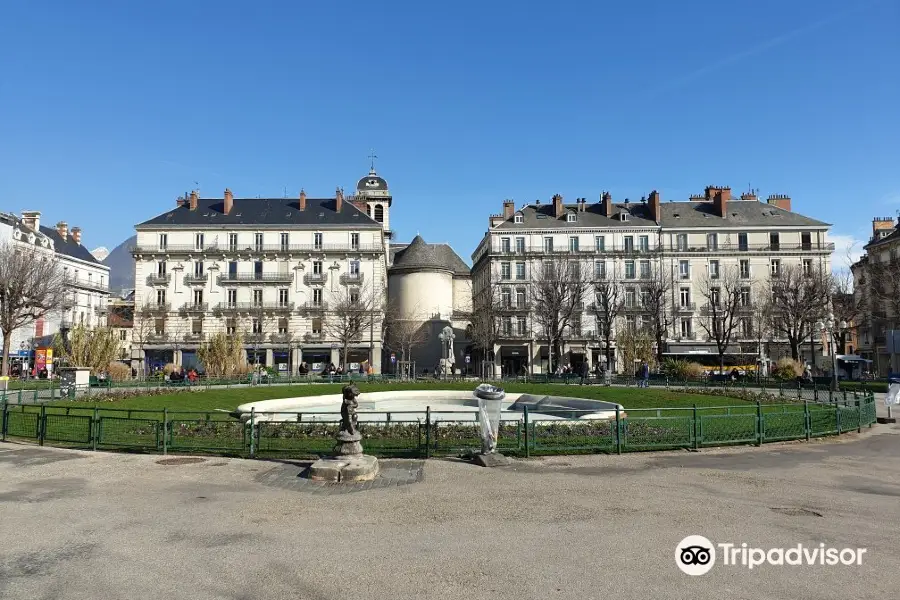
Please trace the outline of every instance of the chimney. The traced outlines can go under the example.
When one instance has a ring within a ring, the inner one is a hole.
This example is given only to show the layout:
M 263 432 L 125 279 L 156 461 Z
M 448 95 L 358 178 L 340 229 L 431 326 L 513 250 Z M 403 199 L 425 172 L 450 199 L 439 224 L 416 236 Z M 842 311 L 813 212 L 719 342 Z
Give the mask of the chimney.
M 610 192 L 603 192 L 601 196 L 601 214 L 608 217 L 612 217 L 612 200 Z
M 306 201 L 307 197 L 305 191 L 306 190 L 301 189 L 301 191 L 299 195 L 299 208 L 302 212 L 306 210 Z
M 39 231 L 41 212 L 39 211 L 22 211 L 22 220 L 26 226 L 35 231 Z
M 185 206 L 188 204 L 188 200 L 184 197 L 180 196 L 176 199 L 176 206 L 180 208 L 181 207 Z
M 510 200 L 505 200 L 503 203 L 503 218 L 506 220 L 512 218 L 515 212 L 515 206 L 514 201 Z
M 66 222 L 59 221 L 56 225 L 56 230 L 58 234 L 62 239 L 63 241 L 67 241 L 68 231 L 68 227 Z
M 891 233 L 894 228 L 894 221 L 892 217 L 875 217 L 872 223 L 873 239 L 877 239 Z
M 757 195 L 753 192 L 746 192 L 748 193 L 744 193 L 740 196 L 741 201 L 758 201 L 758 199 Z
M 192 190 L 190 194 L 189 203 L 189 207 L 191 211 L 197 210 L 198 206 L 198 194 L 196 190 Z
M 769 205 L 773 205 L 779 208 L 791 212 L 791 199 L 788 195 L 776 194 L 768 196 L 767 202 Z
M 230 214 L 233 207 L 233 195 L 230 189 L 226 188 L 224 195 L 224 214 Z
M 727 218 L 727 205 L 731 198 L 731 190 L 728 186 L 723 188 L 711 188 L 714 192 L 713 199 L 714 213 L 722 218 Z
M 559 194 L 555 194 L 552 199 L 554 208 L 554 212 L 555 218 L 560 218 L 564 213 L 563 197 Z
M 339 213 L 341 212 L 344 198 L 343 195 L 343 191 L 339 186 L 336 190 L 336 194 L 335 198 L 336 202 L 336 206 L 335 210 Z
M 71 231 L 71 237 L 73 242 L 80 245 L 81 243 L 81 227 L 73 227 Z
M 661 219 L 660 208 L 660 195 L 657 190 L 653 190 L 649 196 L 649 208 L 652 221 L 653 219 L 658 225 Z

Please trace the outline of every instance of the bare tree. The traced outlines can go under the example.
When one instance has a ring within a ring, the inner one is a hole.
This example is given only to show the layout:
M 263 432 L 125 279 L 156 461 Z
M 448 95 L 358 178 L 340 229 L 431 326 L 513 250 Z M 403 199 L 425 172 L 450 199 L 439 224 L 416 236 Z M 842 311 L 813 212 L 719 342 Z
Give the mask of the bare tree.
M 670 297 L 673 287 L 673 281 L 670 273 L 666 273 L 663 268 L 658 268 L 651 275 L 650 279 L 643 284 L 641 294 L 642 309 L 650 316 L 650 331 L 656 343 L 656 356 L 658 364 L 662 365 L 665 340 L 674 322 L 674 315 L 672 309 Z
M 97 375 L 108 371 L 109 365 L 116 359 L 119 343 L 118 337 L 114 329 L 107 327 L 88 329 L 82 325 L 77 325 L 69 332 L 69 342 L 64 344 L 59 334 L 54 339 L 54 351 L 70 365 L 90 368 L 92 374 Z
M 817 268 L 806 273 L 799 265 L 788 265 L 781 268 L 779 275 L 771 278 L 771 306 L 773 318 L 773 330 L 775 334 L 787 339 L 793 360 L 799 360 L 801 344 L 813 334 L 814 324 L 827 313 L 831 286 L 828 274 Z
M 378 294 L 374 293 L 366 282 L 358 286 L 349 286 L 343 285 L 336 291 L 332 292 L 328 316 L 325 320 L 324 326 L 331 337 L 341 344 L 342 350 L 342 360 L 345 370 L 348 366 L 350 344 L 361 342 L 368 331 L 376 325 L 376 313 L 383 309 L 383 298 Z
M 542 261 L 541 269 L 533 280 L 532 286 L 533 310 L 534 320 L 540 327 L 547 341 L 550 353 L 549 368 L 552 373 L 554 367 L 554 359 L 559 360 L 562 353 L 562 342 L 567 329 L 580 316 L 588 289 L 588 280 L 580 262 L 563 258 L 547 258 Z
M 607 368 L 612 369 L 612 353 L 611 342 L 613 338 L 613 331 L 617 321 L 624 310 L 625 302 L 625 291 L 617 271 L 613 269 L 605 273 L 594 282 L 594 289 L 595 295 L 592 308 L 597 324 L 598 333 L 603 339 Z
M 500 314 L 502 309 L 499 291 L 499 287 L 489 282 L 482 289 L 473 295 L 472 311 L 470 322 L 470 337 L 475 344 L 482 352 L 482 371 L 487 363 L 492 360 L 493 349 L 500 336 Z M 485 376 L 484 371 L 481 376 Z
M 50 252 L 12 243 L 0 245 L 0 332 L 3 336 L 2 363 L 1 375 L 8 375 L 10 346 L 14 332 L 62 308 L 66 298 L 64 276 L 55 256 Z
M 757 351 L 759 359 L 759 364 L 757 370 L 757 378 L 759 378 L 762 365 L 764 350 L 764 343 L 772 338 L 772 309 L 771 296 L 762 285 L 757 284 L 754 288 L 752 300 L 750 317 L 753 331 L 757 341 Z
M 857 329 L 864 314 L 864 309 L 860 296 L 854 295 L 852 274 L 848 271 L 843 270 L 830 275 L 830 291 L 832 312 L 837 323 L 846 323 L 846 328 L 835 327 L 833 331 L 833 341 L 836 353 L 846 354 L 847 337 Z
M 399 354 L 401 363 L 408 361 L 412 355 L 413 349 L 419 346 L 427 340 L 427 333 L 422 319 L 418 318 L 416 309 L 406 312 L 402 312 L 396 309 L 386 310 L 384 338 L 388 349 Z
M 706 316 L 699 321 L 701 327 L 706 333 L 711 341 L 715 342 L 719 359 L 720 373 L 724 371 L 724 356 L 732 340 L 735 329 L 738 323 L 738 315 L 741 305 L 741 295 L 744 285 L 735 266 L 723 268 L 717 276 L 707 273 L 700 282 L 699 293 L 705 299 L 705 304 L 702 309 Z
M 146 376 L 146 368 L 145 347 L 148 342 L 148 338 L 154 334 L 155 330 L 154 316 L 150 308 L 151 300 L 148 296 L 141 305 L 135 305 L 133 314 L 132 343 L 132 353 L 135 347 L 138 349 L 138 356 L 141 362 L 141 367 L 138 373 L 142 379 Z

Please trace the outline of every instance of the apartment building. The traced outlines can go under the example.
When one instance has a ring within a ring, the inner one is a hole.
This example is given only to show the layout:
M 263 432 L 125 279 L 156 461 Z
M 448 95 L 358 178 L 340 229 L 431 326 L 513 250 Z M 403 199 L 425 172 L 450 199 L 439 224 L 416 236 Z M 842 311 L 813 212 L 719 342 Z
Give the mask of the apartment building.
M 106 325 L 109 269 L 98 261 L 82 243 L 82 230 L 78 227 L 69 228 L 66 222 L 60 222 L 53 228 L 41 224 L 41 211 L 23 211 L 21 218 L 11 214 L 0 213 L 0 243 L 10 243 L 54 254 L 63 272 L 67 293 L 66 303 L 57 311 L 16 332 L 11 342 L 11 353 L 25 357 L 33 353 L 35 349 L 49 347 L 57 333 L 64 332 L 76 325 L 91 327 Z
M 385 181 L 373 169 L 357 183 L 356 194 L 345 198 L 341 188 L 331 198 L 308 198 L 304 190 L 296 198 L 236 198 L 229 189 L 220 198 L 200 198 L 196 191 L 178 200 L 175 208 L 136 226 L 137 243 L 133 250 L 135 261 L 135 314 L 130 343 L 135 360 L 151 368 L 170 362 L 189 367 L 197 364 L 196 352 L 202 342 L 215 332 L 242 333 L 249 361 L 272 367 L 282 374 L 296 373 L 302 361 L 315 371 L 330 363 L 341 364 L 341 344 L 334 331 L 335 308 L 341 298 L 385 296 L 391 196 Z M 381 365 L 381 322 L 384 316 L 379 310 L 369 331 L 350 344 L 349 368 L 366 361 L 379 373 Z
M 577 262 L 593 283 L 612 279 L 624 289 L 624 308 L 612 331 L 613 340 L 619 327 L 648 327 L 651 318 L 641 301 L 648 281 L 659 275 L 667 280 L 667 320 L 671 323 L 665 343 L 665 354 L 713 365 L 719 352 L 702 324 L 710 324 L 707 296 L 698 288 L 732 272 L 747 284 L 741 291 L 742 315 L 727 351 L 731 364 L 752 364 L 790 354 L 784 342 L 769 336 L 763 341 L 754 327 L 752 309 L 760 294 L 768 293 L 769 282 L 790 264 L 809 272 L 819 269 L 829 271 L 833 245 L 825 241 L 829 224 L 792 212 L 790 197 L 776 195 L 761 203 L 753 192 L 732 199 L 730 188 L 709 186 L 702 194 L 683 201 L 663 202 L 657 190 L 638 201 L 614 202 L 608 191 L 594 204 L 582 198 L 569 205 L 558 195 L 548 204 L 538 202 L 517 208 L 511 200 L 503 203 L 503 212 L 489 217 L 489 228 L 472 257 L 473 291 L 476 297 L 488 286 L 499 286 L 502 309 L 500 341 L 494 349 L 495 361 L 506 373 L 543 372 L 548 368 L 550 351 L 535 321 L 532 286 L 545 260 L 560 257 Z M 591 290 L 566 334 L 562 363 L 576 365 L 586 360 L 591 366 L 606 358 L 597 310 Z M 821 364 L 822 340 L 812 339 L 805 359 Z M 621 365 L 620 352 L 614 352 L 612 370 L 627 372 L 632 366 Z

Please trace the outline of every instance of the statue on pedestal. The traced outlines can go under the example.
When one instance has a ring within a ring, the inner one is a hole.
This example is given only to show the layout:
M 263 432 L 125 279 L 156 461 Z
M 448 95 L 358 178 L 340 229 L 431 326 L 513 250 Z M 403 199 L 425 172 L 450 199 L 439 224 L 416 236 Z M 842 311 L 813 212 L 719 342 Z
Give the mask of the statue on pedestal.
M 341 422 L 340 430 L 337 436 L 338 443 L 336 449 L 338 455 L 362 455 L 361 441 L 362 437 L 359 431 L 357 414 L 359 390 L 355 384 L 348 384 L 342 388 Z

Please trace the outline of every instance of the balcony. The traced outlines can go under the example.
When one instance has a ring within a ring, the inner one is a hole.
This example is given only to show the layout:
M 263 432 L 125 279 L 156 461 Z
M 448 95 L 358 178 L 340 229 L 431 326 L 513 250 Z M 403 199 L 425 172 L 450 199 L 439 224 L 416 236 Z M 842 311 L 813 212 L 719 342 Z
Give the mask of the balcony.
M 106 315 L 109 311 L 108 306 L 96 306 L 94 309 L 95 314 L 99 316 Z
M 352 244 L 348 242 L 336 244 L 266 244 L 262 245 L 250 244 L 214 244 L 201 246 L 191 245 L 178 245 L 168 244 L 164 246 L 155 245 L 137 245 L 130 248 L 131 255 L 186 255 L 209 254 L 215 255 L 232 254 L 283 254 L 316 252 L 331 253 L 337 252 L 344 253 L 379 253 L 384 252 L 384 246 L 378 243 L 372 244 Z
M 632 304 L 626 304 L 624 307 L 624 311 L 627 313 L 637 313 L 646 312 L 647 309 L 639 302 Z
M 492 255 L 501 256 L 510 256 L 561 255 L 587 256 L 594 255 L 615 255 L 638 256 L 642 255 L 649 256 L 663 252 L 663 246 L 657 245 L 652 245 L 645 247 L 629 245 L 607 245 L 602 248 L 594 246 L 589 246 L 574 248 L 565 247 L 548 249 L 543 246 L 529 246 L 522 248 L 502 248 L 489 250 Z
M 508 313 L 527 312 L 531 310 L 531 305 L 528 301 L 523 303 L 515 303 L 503 304 L 498 308 L 498 312 L 503 313 Z
M 167 273 L 165 274 L 153 274 L 149 275 L 146 279 L 147 285 L 152 286 L 156 286 L 160 285 L 165 286 L 169 284 L 171 279 L 171 275 Z
M 202 332 L 194 332 L 185 334 L 184 339 L 184 343 L 202 343 L 205 337 Z
M 76 277 L 72 275 L 66 275 L 64 278 L 64 282 L 67 286 L 78 287 L 84 289 L 103 292 L 108 292 L 109 289 L 107 284 L 83 277 Z
M 719 244 L 713 247 L 704 245 L 692 246 L 677 246 L 664 250 L 668 252 L 690 254 L 718 254 L 743 253 L 803 252 L 829 253 L 833 252 L 835 247 L 834 243 L 782 243 L 746 244 Z
M 339 284 L 346 285 L 360 285 L 363 281 L 364 277 L 364 273 L 348 273 L 340 275 Z
M 294 302 L 260 302 L 238 303 L 231 303 L 226 302 L 219 303 L 214 307 L 213 311 L 217 313 L 239 313 L 262 312 L 289 313 L 293 311 L 295 306 Z
M 185 314 L 195 314 L 197 313 L 202 314 L 208 311 L 208 303 L 188 303 L 183 305 L 179 310 L 180 313 Z
M 167 343 L 169 340 L 169 335 L 164 332 L 154 332 L 146 334 L 146 343 L 153 344 L 158 344 Z
M 65 318 L 60 321 L 60 325 L 59 326 L 60 330 L 71 330 L 74 325 L 73 321 L 71 319 Z
M 184 276 L 183 281 L 184 285 L 199 285 L 206 284 L 208 280 L 208 274 L 204 273 L 202 274 L 189 274 Z
M 746 313 L 748 312 L 752 312 L 753 308 L 754 308 L 752 302 L 741 303 L 737 308 L 737 311 Z
M 675 308 L 679 312 L 693 312 L 696 308 L 696 303 L 692 302 L 688 302 L 686 303 L 682 303 Z
M 245 343 L 254 344 L 258 344 L 266 342 L 266 334 L 258 332 L 252 332 L 244 335 L 243 339 Z
M 499 338 L 504 339 L 514 339 L 529 340 L 532 338 L 532 334 L 530 330 L 519 330 L 514 328 L 509 330 L 502 330 L 499 334 Z
M 274 333 L 269 336 L 271 343 L 276 344 L 291 344 L 292 337 L 290 333 L 284 332 L 286 333 Z
M 165 314 L 171 311 L 171 305 L 168 303 L 151 303 L 143 305 L 142 310 L 148 313 L 153 314 Z
M 304 284 L 308 285 L 317 284 L 323 284 L 327 282 L 327 273 L 308 273 L 303 276 L 303 280 Z
M 328 310 L 328 306 L 327 303 L 323 302 L 308 301 L 300 305 L 300 309 L 307 312 L 322 312 Z
M 320 342 L 324 340 L 324 334 L 321 332 L 308 332 L 303 336 L 303 340 L 308 343 Z
M 682 332 L 675 337 L 676 340 L 688 340 L 688 341 L 696 339 L 696 333 L 692 331 L 688 332 Z
M 218 276 L 218 285 L 231 284 L 289 284 L 293 282 L 293 274 L 289 273 L 244 273 L 240 274 L 234 273 L 229 273 Z

